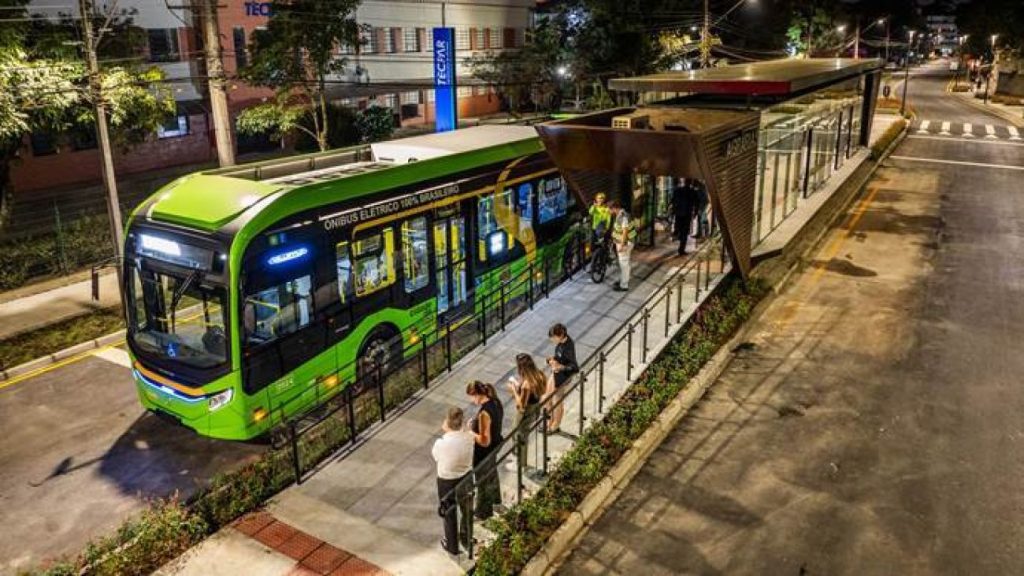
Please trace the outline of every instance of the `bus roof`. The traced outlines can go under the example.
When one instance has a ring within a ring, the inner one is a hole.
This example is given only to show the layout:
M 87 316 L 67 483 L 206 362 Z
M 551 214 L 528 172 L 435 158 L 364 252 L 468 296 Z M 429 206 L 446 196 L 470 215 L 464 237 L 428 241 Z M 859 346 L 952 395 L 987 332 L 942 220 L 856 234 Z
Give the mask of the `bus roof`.
M 322 205 L 357 198 L 393 187 L 405 185 L 537 152 L 543 149 L 536 131 L 531 127 L 508 125 L 501 126 L 487 125 L 450 132 L 413 137 L 371 145 L 376 161 L 359 161 L 361 154 L 351 149 L 297 157 L 292 157 L 191 175 L 172 182 L 141 206 L 136 215 L 209 231 L 216 231 L 249 210 L 272 212 L 274 217 Z M 262 173 L 273 177 L 261 178 Z M 308 169 L 320 165 L 328 167 Z
M 482 125 L 477 127 L 454 131 L 430 134 L 371 144 L 374 158 L 377 162 L 404 163 L 435 158 L 461 152 L 465 152 L 513 142 L 534 139 L 538 137 L 536 130 L 530 126 L 510 125 Z

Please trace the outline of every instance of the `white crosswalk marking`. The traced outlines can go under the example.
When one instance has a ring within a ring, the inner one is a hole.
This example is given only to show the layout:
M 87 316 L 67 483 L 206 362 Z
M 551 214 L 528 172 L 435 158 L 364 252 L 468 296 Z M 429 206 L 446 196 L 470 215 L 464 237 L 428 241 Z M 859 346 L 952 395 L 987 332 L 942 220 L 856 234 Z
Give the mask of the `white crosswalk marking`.
M 971 123 L 963 123 L 963 130 L 962 137 L 974 137 L 973 132 L 973 128 Z
M 1019 132 L 1016 126 L 1006 126 L 1010 134 L 1010 140 L 1021 140 Z
M 997 138 L 994 126 L 990 125 L 986 125 L 985 127 L 986 133 L 986 138 L 993 139 Z
M 950 131 L 951 123 L 952 122 L 946 121 L 942 123 L 940 135 L 951 135 Z
M 922 121 L 917 132 L 920 133 L 928 133 L 928 129 L 930 124 L 930 120 L 926 120 Z

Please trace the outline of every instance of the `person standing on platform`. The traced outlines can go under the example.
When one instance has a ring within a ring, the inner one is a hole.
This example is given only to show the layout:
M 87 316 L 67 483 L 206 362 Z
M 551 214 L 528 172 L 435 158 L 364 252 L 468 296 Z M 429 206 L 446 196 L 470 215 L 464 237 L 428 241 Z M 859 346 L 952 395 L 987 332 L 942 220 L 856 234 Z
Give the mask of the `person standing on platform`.
M 697 231 L 695 238 L 700 242 L 706 240 L 710 234 L 710 227 L 708 211 L 709 201 L 709 197 L 707 189 L 703 182 L 699 182 L 695 184 L 697 191 L 696 218 L 697 220 Z
M 685 255 L 687 242 L 690 235 L 691 226 L 698 200 L 696 189 L 691 179 L 685 179 L 673 191 L 672 204 L 674 216 L 676 237 L 679 241 L 678 254 Z
M 437 486 L 440 503 L 438 512 L 443 517 L 444 537 L 441 541 L 442 548 L 449 553 L 455 555 L 459 554 L 459 540 L 468 548 L 469 526 L 469 499 L 463 494 L 454 494 L 455 489 L 472 472 L 475 439 L 473 433 L 463 429 L 464 415 L 461 408 L 451 407 L 442 425 L 443 436 L 435 441 L 432 450 L 432 455 L 437 464 Z
M 479 408 L 477 414 L 470 422 L 470 428 L 475 437 L 473 460 L 477 490 L 474 516 L 480 520 L 487 520 L 494 514 L 494 506 L 501 503 L 500 483 L 495 465 L 496 450 L 502 441 L 503 408 L 493 385 L 474 380 L 467 387 L 467 393 Z
M 613 202 L 611 206 L 611 211 L 613 216 L 612 239 L 616 249 L 620 271 L 620 280 L 613 290 L 620 291 L 628 291 L 631 272 L 631 253 L 634 246 L 637 234 L 636 227 L 628 212 L 617 203 Z
M 547 362 L 552 371 L 551 385 L 548 392 L 549 403 L 558 403 L 552 411 L 551 419 L 548 426 L 548 433 L 559 433 L 560 424 L 564 415 L 564 401 L 559 402 L 564 393 L 560 390 L 579 370 L 575 349 L 574 342 L 568 334 L 567 329 L 563 324 L 557 323 L 550 328 L 548 334 L 549 339 L 555 346 L 554 356 L 548 358 Z

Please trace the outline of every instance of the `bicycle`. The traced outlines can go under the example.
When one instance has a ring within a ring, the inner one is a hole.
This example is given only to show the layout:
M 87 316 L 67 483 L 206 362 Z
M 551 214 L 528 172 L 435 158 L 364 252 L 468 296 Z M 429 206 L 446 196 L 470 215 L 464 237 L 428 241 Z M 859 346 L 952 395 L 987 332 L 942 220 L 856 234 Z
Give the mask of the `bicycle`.
M 594 283 L 602 283 L 605 277 L 608 266 L 612 259 L 611 246 L 607 235 L 602 235 L 599 240 L 594 242 L 591 257 L 589 272 L 591 278 Z

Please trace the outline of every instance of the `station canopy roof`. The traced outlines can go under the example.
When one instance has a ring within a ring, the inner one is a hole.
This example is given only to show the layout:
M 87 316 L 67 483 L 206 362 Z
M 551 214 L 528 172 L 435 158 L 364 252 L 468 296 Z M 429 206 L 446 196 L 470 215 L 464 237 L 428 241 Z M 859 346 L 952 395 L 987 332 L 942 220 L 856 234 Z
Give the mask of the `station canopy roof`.
M 617 91 L 709 94 L 738 97 L 749 96 L 784 96 L 824 87 L 883 67 L 882 61 L 878 59 L 824 58 L 800 59 L 789 58 L 686 71 L 675 71 L 641 76 L 611 79 L 610 88 Z

